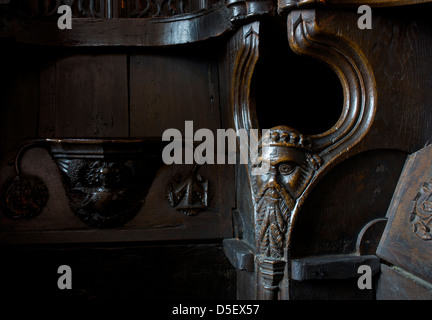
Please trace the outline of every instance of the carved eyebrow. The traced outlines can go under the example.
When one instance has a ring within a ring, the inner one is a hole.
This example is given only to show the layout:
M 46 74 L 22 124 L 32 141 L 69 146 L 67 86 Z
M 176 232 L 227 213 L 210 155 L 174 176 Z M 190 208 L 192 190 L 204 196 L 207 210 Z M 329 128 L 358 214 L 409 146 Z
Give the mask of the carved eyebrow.
M 285 156 L 280 158 L 270 160 L 271 165 L 275 166 L 279 165 L 283 163 L 287 163 L 293 166 L 297 166 L 301 165 L 302 162 L 297 161 L 297 160 L 292 157 Z

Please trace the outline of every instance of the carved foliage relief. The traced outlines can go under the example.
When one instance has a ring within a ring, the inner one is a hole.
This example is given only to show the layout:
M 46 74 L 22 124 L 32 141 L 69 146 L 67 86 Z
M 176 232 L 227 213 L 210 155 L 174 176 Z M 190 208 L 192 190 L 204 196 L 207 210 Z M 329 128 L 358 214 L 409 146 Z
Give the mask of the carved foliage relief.
M 431 229 L 432 225 L 432 179 L 430 179 L 423 183 L 419 191 L 416 195 L 414 201 L 414 207 L 410 215 L 410 220 L 413 233 L 421 239 L 424 240 L 432 240 L 432 233 Z
M 79 159 L 57 159 L 57 163 L 64 176 L 67 193 L 70 201 L 70 205 L 76 215 L 83 221 L 91 226 L 100 228 L 120 226 L 134 217 L 142 205 L 147 189 L 141 187 L 142 182 L 138 179 L 143 178 L 143 169 L 137 161 L 130 160 L 120 161 L 89 160 Z

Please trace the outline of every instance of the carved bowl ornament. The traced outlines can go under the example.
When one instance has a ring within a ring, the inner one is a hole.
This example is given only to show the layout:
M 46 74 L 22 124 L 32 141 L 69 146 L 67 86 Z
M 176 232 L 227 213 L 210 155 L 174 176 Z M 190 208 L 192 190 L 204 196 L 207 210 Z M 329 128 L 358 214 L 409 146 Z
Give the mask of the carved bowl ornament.
M 412 228 L 412 232 L 418 237 L 423 240 L 432 240 L 432 180 L 430 180 L 424 183 L 423 183 L 419 191 L 416 195 L 414 201 L 414 207 L 410 215 L 410 220 Z
M 62 174 L 67 196 L 70 202 L 70 206 L 77 217 L 91 227 L 100 228 L 109 228 L 122 226 L 134 217 L 142 206 L 153 179 L 161 163 L 160 156 L 160 146 L 152 141 L 117 139 L 113 140 L 95 139 L 61 139 L 59 140 L 50 140 L 51 154 L 56 161 Z
M 75 215 L 88 225 L 95 228 L 108 228 L 122 226 L 136 215 L 143 203 L 157 170 L 162 163 L 160 159 L 161 147 L 158 142 L 153 141 L 118 139 L 46 139 L 32 142 L 20 150 L 15 160 L 17 173 L 17 177 L 8 181 L 3 187 L 2 202 L 7 209 L 5 214 L 12 218 L 26 217 L 31 218 L 40 213 L 46 204 L 48 197 L 48 189 L 40 178 L 21 174 L 19 163 L 23 153 L 31 147 L 42 147 L 47 149 L 59 167 L 69 204 Z
M 141 187 L 138 180 L 142 170 L 135 161 L 129 160 L 122 162 L 112 160 L 108 161 L 81 159 L 58 159 L 57 164 L 61 169 L 65 183 L 67 194 L 70 201 L 70 205 L 76 215 L 87 224 L 93 227 L 103 228 L 120 226 L 134 217 L 141 206 L 143 197 L 146 192 Z

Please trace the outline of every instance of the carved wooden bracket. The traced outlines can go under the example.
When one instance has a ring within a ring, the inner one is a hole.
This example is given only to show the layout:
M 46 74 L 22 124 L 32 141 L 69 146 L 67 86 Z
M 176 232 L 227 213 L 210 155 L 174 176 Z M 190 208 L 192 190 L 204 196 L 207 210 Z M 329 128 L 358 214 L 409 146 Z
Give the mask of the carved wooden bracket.
M 332 167 L 353 153 L 355 145 L 359 143 L 366 134 L 373 121 L 376 108 L 376 87 L 373 72 L 362 52 L 355 46 L 351 44 L 349 39 L 333 34 L 320 32 L 320 28 L 315 21 L 316 10 L 293 11 L 288 17 L 288 38 L 291 48 L 294 52 L 312 57 L 325 63 L 334 70 L 342 83 L 344 94 L 344 104 L 341 116 L 336 124 L 329 130 L 321 134 L 310 136 L 312 151 L 322 158 L 322 165 L 311 180 L 310 185 L 314 185 L 318 179 Z
M 355 152 L 354 148 L 362 139 L 368 131 L 374 118 L 376 105 L 375 81 L 373 73 L 364 55 L 349 40 L 338 35 L 321 31 L 315 19 L 315 10 L 292 11 L 287 17 L 288 39 L 291 49 L 298 54 L 310 56 L 325 63 L 336 72 L 342 84 L 344 92 L 344 104 L 342 113 L 338 121 L 329 131 L 316 135 L 306 136 L 294 129 L 282 125 L 284 121 L 280 118 L 281 126 L 270 129 L 266 134 L 250 137 L 258 146 L 258 156 L 248 166 L 254 212 L 255 232 L 256 260 L 261 271 L 259 297 L 277 299 L 278 278 L 281 282 L 287 275 L 280 277 L 281 268 L 276 269 L 269 266 L 284 265 L 289 259 L 290 242 L 292 231 L 303 203 L 319 179 L 335 165 Z M 244 26 L 238 33 L 243 35 L 243 40 L 237 51 L 232 79 L 231 104 L 232 102 L 234 124 L 237 130 L 245 129 L 252 134 L 252 129 L 261 129 L 256 115 L 254 103 L 250 96 L 250 83 L 259 52 L 259 22 Z M 256 167 L 266 164 L 268 170 L 260 174 L 254 174 Z M 268 280 L 272 283 L 272 294 L 268 294 Z

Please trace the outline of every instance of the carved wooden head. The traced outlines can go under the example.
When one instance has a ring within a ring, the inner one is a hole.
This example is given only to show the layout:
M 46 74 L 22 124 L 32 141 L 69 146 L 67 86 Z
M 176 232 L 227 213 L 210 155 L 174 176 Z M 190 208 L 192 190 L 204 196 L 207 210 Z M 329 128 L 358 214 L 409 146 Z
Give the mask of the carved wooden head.
M 286 126 L 279 126 L 271 129 L 264 134 L 260 141 L 257 155 L 254 162 L 254 167 L 252 171 L 252 183 L 255 200 L 256 222 L 256 240 L 261 254 L 265 256 L 280 259 L 283 255 L 285 244 L 285 234 L 290 223 L 291 213 L 295 209 L 296 202 L 309 183 L 315 170 L 319 168 L 321 162 L 319 157 L 311 152 L 309 139 L 298 131 Z
M 286 126 L 279 126 L 271 129 L 264 134 L 259 143 L 259 147 L 257 156 L 254 160 L 254 166 L 252 172 L 252 176 L 255 196 L 257 201 L 273 189 L 283 193 L 290 197 L 293 202 L 298 198 L 304 190 L 310 180 L 312 173 L 321 165 L 321 160 L 318 156 L 313 154 L 310 148 L 310 142 L 308 138 L 296 130 Z

